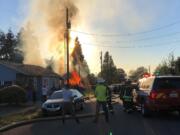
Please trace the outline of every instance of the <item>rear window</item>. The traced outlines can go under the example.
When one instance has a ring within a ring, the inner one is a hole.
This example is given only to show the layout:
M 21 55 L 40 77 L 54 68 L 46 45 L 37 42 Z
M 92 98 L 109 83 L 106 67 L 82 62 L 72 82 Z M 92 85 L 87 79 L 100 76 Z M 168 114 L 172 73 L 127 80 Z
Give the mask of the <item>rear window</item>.
M 156 79 L 154 87 L 154 89 L 179 89 L 180 91 L 180 78 L 159 78 L 157 79 Z

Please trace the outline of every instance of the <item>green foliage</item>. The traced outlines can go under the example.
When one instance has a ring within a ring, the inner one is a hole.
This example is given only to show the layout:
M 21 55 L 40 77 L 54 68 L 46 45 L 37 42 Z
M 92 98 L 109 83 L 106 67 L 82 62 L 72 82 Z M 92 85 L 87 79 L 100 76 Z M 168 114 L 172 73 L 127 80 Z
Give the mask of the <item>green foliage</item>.
M 175 73 L 178 75 L 180 75 L 180 57 L 178 57 L 175 61 Z
M 166 60 L 162 61 L 161 64 L 159 64 L 156 68 L 154 72 L 154 73 L 156 76 L 158 72 L 158 75 L 180 75 L 180 57 L 179 57 L 176 59 L 175 59 L 173 54 L 171 53 Z
M 7 33 L 5 33 L 1 31 L 0 34 L 0 60 L 9 61 L 22 63 L 23 59 L 22 54 L 20 51 L 20 50 L 17 49 L 17 47 L 20 43 L 20 35 L 18 34 L 16 35 L 9 29 Z
M 1 89 L 0 92 L 0 103 L 7 103 L 11 104 L 16 103 L 14 104 L 24 103 L 26 100 L 26 93 L 24 89 L 18 86 L 14 85 L 12 86 L 6 87 Z
M 97 80 L 94 74 L 90 74 L 89 73 L 88 78 L 90 85 L 95 85 Z
M 143 67 L 139 67 L 135 70 L 130 71 L 129 75 L 130 73 L 129 77 L 131 80 L 136 81 L 142 77 L 144 73 L 147 73 L 147 69 L 146 68 L 142 66 Z
M 103 72 L 99 73 L 99 76 L 106 80 L 107 83 L 110 84 L 114 83 L 118 83 L 124 80 L 126 76 L 126 74 L 124 70 L 122 69 L 117 69 L 115 65 L 111 55 L 110 56 L 108 51 L 107 51 L 104 56 L 104 58 L 102 67 L 102 71 Z

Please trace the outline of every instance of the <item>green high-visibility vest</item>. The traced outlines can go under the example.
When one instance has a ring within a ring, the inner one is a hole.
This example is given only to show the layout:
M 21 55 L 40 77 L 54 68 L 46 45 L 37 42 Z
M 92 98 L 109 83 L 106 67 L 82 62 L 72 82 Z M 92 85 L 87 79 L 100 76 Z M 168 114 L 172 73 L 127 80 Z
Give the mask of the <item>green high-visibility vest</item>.
M 130 101 L 128 102 L 132 101 L 132 97 L 130 96 L 123 96 L 124 101 Z
M 102 85 L 103 84 L 99 84 L 96 86 L 95 93 L 95 94 L 97 101 L 101 101 L 102 102 L 107 101 L 107 90 L 106 86 Z

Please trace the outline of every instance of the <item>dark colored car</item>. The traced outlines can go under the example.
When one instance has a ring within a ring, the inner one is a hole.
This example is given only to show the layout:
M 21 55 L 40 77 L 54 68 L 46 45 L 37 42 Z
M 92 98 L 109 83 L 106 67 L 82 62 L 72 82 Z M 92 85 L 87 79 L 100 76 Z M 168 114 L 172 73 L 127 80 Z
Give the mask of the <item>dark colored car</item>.
M 62 110 L 62 104 L 64 101 L 63 102 L 63 98 L 62 94 L 63 90 L 59 90 L 57 91 L 56 91 L 49 97 L 47 101 L 45 101 L 42 105 L 42 111 L 44 115 L 53 114 L 60 114 Z M 74 101 L 73 102 L 75 106 L 75 109 L 78 110 L 82 110 L 83 108 L 84 101 L 84 97 L 78 90 L 74 89 L 70 89 L 70 91 L 72 91 L 74 97 Z
M 146 78 L 142 80 L 141 81 L 139 85 L 139 90 L 136 91 L 135 104 L 141 107 L 141 112 L 143 116 L 147 116 L 148 115 L 152 112 L 159 111 L 179 111 L 180 113 L 180 76 L 156 76 L 152 77 Z

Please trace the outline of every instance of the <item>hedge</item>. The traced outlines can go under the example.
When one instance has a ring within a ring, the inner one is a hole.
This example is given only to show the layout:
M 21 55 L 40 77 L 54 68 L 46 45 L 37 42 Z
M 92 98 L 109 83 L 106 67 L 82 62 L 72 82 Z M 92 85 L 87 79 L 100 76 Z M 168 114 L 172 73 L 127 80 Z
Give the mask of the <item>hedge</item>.
M 11 86 L 10 86 L 0 89 L 0 103 L 4 103 L 13 104 L 13 103 L 17 104 L 26 102 L 26 94 L 25 89 L 22 88 L 22 87 L 15 85 Z

